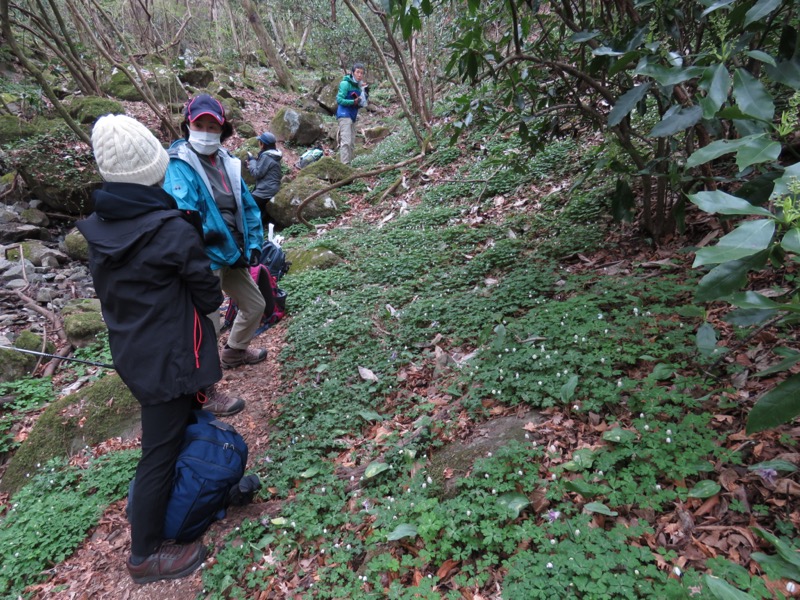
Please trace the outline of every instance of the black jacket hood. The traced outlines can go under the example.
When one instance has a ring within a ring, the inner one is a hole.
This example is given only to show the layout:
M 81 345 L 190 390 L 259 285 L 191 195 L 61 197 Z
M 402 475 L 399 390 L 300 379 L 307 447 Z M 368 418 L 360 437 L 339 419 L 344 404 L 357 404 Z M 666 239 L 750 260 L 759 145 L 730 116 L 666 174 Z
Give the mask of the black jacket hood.
M 115 264 L 125 263 L 130 254 L 149 242 L 165 220 L 172 218 L 179 214 L 174 199 L 159 187 L 128 183 L 119 183 L 105 182 L 101 188 L 93 193 L 95 212 L 91 217 L 79 222 L 77 227 L 91 245 L 91 249 L 99 263 Z

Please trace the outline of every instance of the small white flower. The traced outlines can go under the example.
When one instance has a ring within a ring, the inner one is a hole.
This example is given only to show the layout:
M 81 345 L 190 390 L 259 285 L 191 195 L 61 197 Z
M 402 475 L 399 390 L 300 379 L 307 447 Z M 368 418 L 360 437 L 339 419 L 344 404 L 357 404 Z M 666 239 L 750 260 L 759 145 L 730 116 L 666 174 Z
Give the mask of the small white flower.
M 681 577 L 682 576 L 682 572 L 680 568 L 676 566 L 672 569 L 673 574 L 677 576 L 677 577 Z
M 649 431 L 650 428 L 649 425 L 645 424 L 644 427 L 644 429 L 645 431 Z
M 557 541 L 554 539 L 550 539 L 550 544 L 552 545 L 556 545 Z
M 661 491 L 662 487 L 660 484 L 656 484 L 655 488 L 657 492 L 658 491 Z
M 550 562 L 549 561 L 546 565 L 547 570 L 548 569 L 552 569 L 553 568 L 553 564 Z
M 603 318 L 603 315 L 602 314 L 598 314 L 597 318 L 600 320 L 604 319 Z
M 790 594 L 794 594 L 795 593 L 797 589 L 797 585 L 792 581 L 788 581 L 786 584 L 786 589 Z
M 671 441 L 672 441 L 670 437 L 667 437 L 666 440 L 665 440 L 667 444 L 671 443 Z
M 517 474 L 519 475 L 517 476 L 523 476 L 523 472 L 522 470 L 518 470 Z
M 579 536 L 581 532 L 579 531 L 581 530 L 577 529 L 574 531 L 574 535 L 577 536 Z
M 672 435 L 672 431 L 671 429 L 667 429 L 666 432 L 667 435 Z

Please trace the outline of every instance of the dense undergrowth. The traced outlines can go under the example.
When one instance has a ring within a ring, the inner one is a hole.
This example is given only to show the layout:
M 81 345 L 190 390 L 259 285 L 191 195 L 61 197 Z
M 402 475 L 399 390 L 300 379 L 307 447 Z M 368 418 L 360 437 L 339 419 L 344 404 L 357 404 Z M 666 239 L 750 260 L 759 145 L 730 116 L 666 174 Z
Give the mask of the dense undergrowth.
M 470 598 L 476 595 L 509 598 L 713 598 L 733 585 L 759 599 L 775 596 L 764 580 L 720 553 L 709 561 L 681 560 L 681 546 L 659 526 L 678 508 L 719 494 L 719 474 L 726 468 L 744 469 L 757 462 L 747 444 L 727 445 L 730 423 L 742 414 L 730 389 L 703 373 L 718 355 L 700 350 L 696 337 L 705 312 L 692 301 L 696 280 L 679 265 L 635 266 L 624 272 L 582 271 L 563 258 L 601 249 L 609 192 L 600 173 L 570 189 L 584 156 L 571 138 L 554 144 L 529 161 L 519 161 L 513 140 L 475 132 L 485 151 L 466 156 L 468 145 L 440 148 L 423 168 L 454 168 L 445 183 L 416 183 L 419 203 L 380 225 L 355 220 L 318 238 L 292 228 L 287 245 L 302 247 L 324 245 L 346 260 L 336 268 L 292 274 L 281 282 L 291 298 L 291 315 L 282 362 L 292 390 L 283 397 L 267 454 L 255 458 L 254 469 L 266 484 L 263 496 L 284 500 L 280 517 L 242 523 L 202 577 L 208 598 L 251 598 L 256 590 L 289 589 L 305 598 Z M 20 493 L 0 529 L 0 590 L 15 593 L 40 570 L 68 555 L 108 501 L 122 497 L 135 455 L 106 460 L 84 473 L 47 469 Z M 510 413 L 531 415 L 514 440 L 478 457 L 456 477 L 433 467 L 432 458 L 484 422 Z M 48 525 L 47 517 L 99 485 L 96 472 L 104 472 L 102 492 L 72 513 L 75 522 L 49 553 L 29 548 L 50 548 L 49 537 L 20 548 Z M 778 516 L 765 504 L 732 506 L 728 525 L 759 525 L 782 537 L 794 534 L 789 509 Z M 408 136 L 396 132 L 371 155 L 359 157 L 355 165 L 364 168 L 407 158 L 414 150 Z M 377 201 L 398 175 L 389 172 L 367 192 L 367 200 Z M 530 200 L 516 210 L 494 211 L 499 197 Z M 722 579 L 703 578 L 708 568 Z M 786 449 L 797 442 L 783 436 Z

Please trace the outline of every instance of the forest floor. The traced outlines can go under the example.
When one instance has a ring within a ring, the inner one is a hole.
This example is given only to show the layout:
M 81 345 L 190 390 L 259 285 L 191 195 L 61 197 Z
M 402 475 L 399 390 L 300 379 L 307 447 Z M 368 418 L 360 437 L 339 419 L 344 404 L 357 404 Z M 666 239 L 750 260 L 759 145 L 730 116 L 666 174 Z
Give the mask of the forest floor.
M 130 550 L 130 531 L 125 515 L 126 500 L 120 500 L 109 507 L 72 556 L 49 571 L 47 580 L 28 589 L 36 599 L 185 600 L 203 593 L 202 569 L 183 579 L 139 586 L 132 582 L 124 565 Z M 226 371 L 220 386 L 226 393 L 243 397 L 248 404 L 243 412 L 228 419 L 248 442 L 251 460 L 264 455 L 270 445 L 270 422 L 281 409 L 277 402 L 291 387 L 291 374 L 282 372 L 278 359 L 284 344 L 284 336 L 291 313 L 287 319 L 254 339 L 253 347 L 266 348 L 269 354 L 266 362 Z M 690 566 L 705 553 L 736 553 L 737 534 L 748 547 L 756 545 L 748 526 L 717 526 L 711 515 L 717 518 L 724 509 L 713 499 L 688 506 L 676 506 L 674 511 L 660 519 L 656 528 L 661 536 L 681 534 L 683 522 L 691 521 L 694 540 L 683 559 Z M 663 265 L 669 262 L 690 268 L 690 259 L 682 250 L 687 244 L 686 238 L 671 240 L 656 249 L 644 244 L 633 227 L 616 229 L 603 251 L 569 258 L 569 268 L 573 271 L 598 271 L 611 275 L 631 264 Z M 230 509 L 225 519 L 213 524 L 203 540 L 217 551 L 243 520 L 272 517 L 280 513 L 282 501 L 271 500 Z M 276 91 L 266 95 L 246 90 L 236 90 L 245 98 L 244 117 L 258 132 L 269 129 L 269 121 L 280 107 L 294 105 L 294 96 Z M 367 204 L 356 196 L 349 200 L 350 210 L 327 227 L 341 227 L 351 220 L 380 223 L 392 209 L 388 206 Z M 708 244 L 721 230 L 715 219 L 701 215 L 691 223 L 689 235 L 694 244 Z M 599 434 L 581 429 L 588 424 L 562 420 L 550 413 L 553 438 L 587 435 L 586 441 Z M 730 432 L 727 443 L 732 446 L 744 443 L 745 410 L 736 418 L 726 415 L 725 429 Z M 485 217 L 503 220 L 509 211 L 535 210 L 532 203 L 521 207 L 510 200 L 499 204 Z M 787 490 L 788 505 L 775 508 L 786 514 L 796 514 L 800 489 Z M 759 396 L 767 382 L 749 381 L 742 395 L 751 398 Z M 151 118 L 146 107 L 128 103 L 128 113 L 146 122 Z M 300 152 L 283 145 L 284 162 L 292 168 Z M 365 124 L 381 120 L 382 108 L 365 115 Z M 719 343 L 735 345 L 732 331 L 719 327 L 725 338 Z M 737 361 L 756 363 L 759 355 L 742 353 Z M 242 139 L 235 135 L 225 146 L 235 150 L 241 143 Z M 736 473 L 728 473 L 731 489 L 736 489 Z M 794 438 L 800 437 L 800 427 L 788 432 Z M 500 597 L 475 594 L 473 600 Z M 136 447 L 134 442 L 119 442 L 120 447 Z M 580 430 L 567 432 L 567 423 Z M 215 559 L 213 550 L 207 561 L 210 565 Z

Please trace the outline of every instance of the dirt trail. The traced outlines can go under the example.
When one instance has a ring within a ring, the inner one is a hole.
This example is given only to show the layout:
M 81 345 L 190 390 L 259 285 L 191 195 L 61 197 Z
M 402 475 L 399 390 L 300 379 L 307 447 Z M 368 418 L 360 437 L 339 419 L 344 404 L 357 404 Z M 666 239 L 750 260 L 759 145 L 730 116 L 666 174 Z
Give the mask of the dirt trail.
M 186 578 L 143 585 L 134 584 L 128 574 L 125 563 L 130 551 L 130 529 L 124 513 L 127 500 L 121 500 L 110 506 L 79 548 L 69 559 L 51 569 L 49 580 L 30 589 L 36 590 L 35 599 L 94 600 L 188 600 L 202 592 L 201 570 Z M 264 453 L 269 441 L 268 423 L 276 414 L 275 398 L 286 392 L 281 383 L 277 358 L 283 345 L 285 322 L 281 322 L 255 339 L 251 347 L 268 349 L 268 357 L 266 362 L 225 371 L 219 386 L 228 393 L 243 397 L 247 404 L 244 411 L 226 419 L 244 436 L 249 448 L 250 464 Z M 232 507 L 224 520 L 213 524 L 204 537 L 205 544 L 214 547 L 210 560 L 222 544 L 227 533 L 247 518 L 257 518 L 263 513 L 275 513 L 275 503 L 262 502 L 243 507 Z

